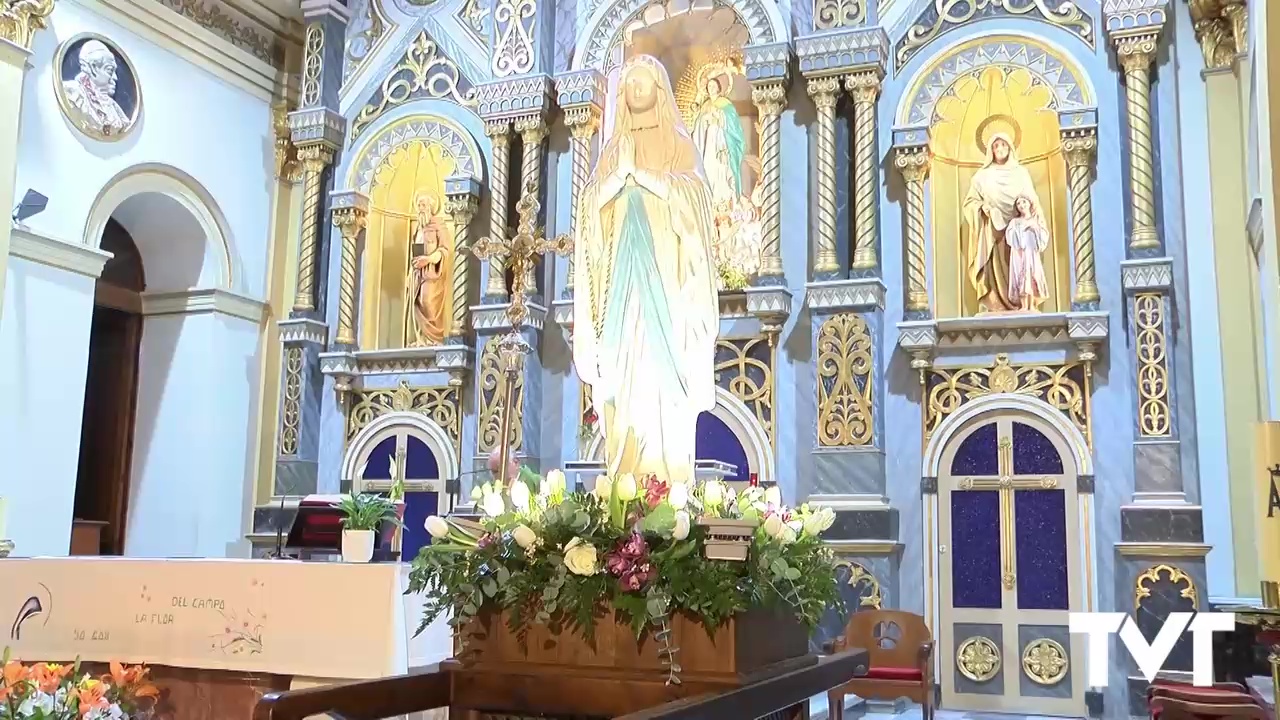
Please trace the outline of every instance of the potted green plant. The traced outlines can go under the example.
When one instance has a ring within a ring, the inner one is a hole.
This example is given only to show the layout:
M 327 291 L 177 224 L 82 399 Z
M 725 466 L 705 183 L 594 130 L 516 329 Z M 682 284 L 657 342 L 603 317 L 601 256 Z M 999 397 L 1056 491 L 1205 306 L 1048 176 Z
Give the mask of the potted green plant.
M 341 552 L 343 562 L 366 563 L 372 559 L 376 532 L 384 522 L 398 525 L 400 523 L 394 503 L 387 498 L 376 494 L 354 492 L 343 497 L 334 507 L 343 513 Z

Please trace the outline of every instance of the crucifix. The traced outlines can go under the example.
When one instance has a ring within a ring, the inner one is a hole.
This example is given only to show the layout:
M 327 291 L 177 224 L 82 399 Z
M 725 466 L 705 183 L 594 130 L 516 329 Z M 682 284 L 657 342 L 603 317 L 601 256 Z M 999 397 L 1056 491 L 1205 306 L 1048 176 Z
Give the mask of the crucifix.
M 537 256 L 547 254 L 566 256 L 573 250 L 573 239 L 565 233 L 549 240 L 536 224 L 541 203 L 537 200 L 537 183 L 529 183 L 517 207 L 519 219 L 516 233 L 508 240 L 496 240 L 486 236 L 473 243 L 469 250 L 480 261 L 502 256 L 512 275 L 512 285 L 507 315 L 511 328 L 499 343 L 499 357 L 504 370 L 503 403 L 501 409 L 499 474 L 504 485 L 515 479 L 506 477 L 511 451 L 510 436 L 516 381 L 523 369 L 525 357 L 532 349 L 519 333 L 528 317 L 527 294 L 533 289 L 527 287 L 527 278 L 532 276 L 531 267 Z

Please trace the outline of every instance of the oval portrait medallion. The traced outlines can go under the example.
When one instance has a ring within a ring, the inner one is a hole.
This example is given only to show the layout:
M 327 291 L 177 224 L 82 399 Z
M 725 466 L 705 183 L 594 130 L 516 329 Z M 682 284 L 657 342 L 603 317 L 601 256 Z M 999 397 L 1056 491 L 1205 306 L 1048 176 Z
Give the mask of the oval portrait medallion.
M 142 97 L 136 73 L 130 61 L 113 42 L 97 34 L 85 33 L 73 37 L 62 44 L 56 53 L 54 78 L 55 90 L 62 112 L 72 126 L 87 136 L 103 141 L 116 141 L 127 135 L 136 124 L 141 112 Z

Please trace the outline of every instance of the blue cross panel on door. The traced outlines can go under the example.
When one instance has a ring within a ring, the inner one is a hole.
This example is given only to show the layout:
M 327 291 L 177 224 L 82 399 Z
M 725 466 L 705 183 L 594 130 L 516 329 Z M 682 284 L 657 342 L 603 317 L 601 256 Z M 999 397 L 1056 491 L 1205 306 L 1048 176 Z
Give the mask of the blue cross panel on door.
M 952 607 L 996 610 L 1013 600 L 1019 610 L 1068 610 L 1070 593 L 1068 573 L 1067 493 L 1062 483 L 1064 461 L 1056 445 L 1039 430 L 1023 422 L 988 423 L 966 435 L 953 457 L 949 470 L 957 489 L 949 493 L 952 564 Z M 1006 598 L 1005 592 L 1017 589 L 1015 594 Z
M 363 480 L 386 483 L 392 480 L 393 476 L 402 472 L 405 482 L 411 485 L 416 481 L 439 479 L 439 463 L 433 451 L 421 439 L 410 434 L 388 436 L 371 450 L 361 476 Z M 423 527 L 428 516 L 439 513 L 441 494 L 434 491 L 408 491 L 405 495 L 404 527 L 401 540 L 402 556 L 406 561 L 416 557 L 422 547 L 430 544 L 430 537 Z M 397 450 L 398 444 L 402 439 L 404 443 L 403 468 L 398 468 Z

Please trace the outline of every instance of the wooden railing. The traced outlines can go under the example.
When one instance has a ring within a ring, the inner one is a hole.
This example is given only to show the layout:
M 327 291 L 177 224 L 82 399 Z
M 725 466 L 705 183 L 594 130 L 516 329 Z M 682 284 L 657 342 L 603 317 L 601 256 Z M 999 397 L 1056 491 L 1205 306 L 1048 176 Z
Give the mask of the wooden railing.
M 335 720 L 376 720 L 447 707 L 456 712 L 472 709 L 452 707 L 453 682 L 469 671 L 454 663 L 445 663 L 406 675 L 362 682 L 265 695 L 255 709 L 254 720 L 305 720 L 310 717 L 327 715 Z M 850 649 L 800 668 L 769 676 L 720 693 L 699 695 L 621 716 L 616 720 L 747 720 L 786 712 L 797 719 L 807 717 L 807 700 L 866 672 L 867 652 L 861 649 Z M 495 697 L 486 702 L 485 713 L 541 715 L 540 708 L 526 706 L 520 697 Z M 566 692 L 572 692 L 573 678 L 563 678 Z M 462 720 L 467 714 L 455 715 L 452 720 Z

